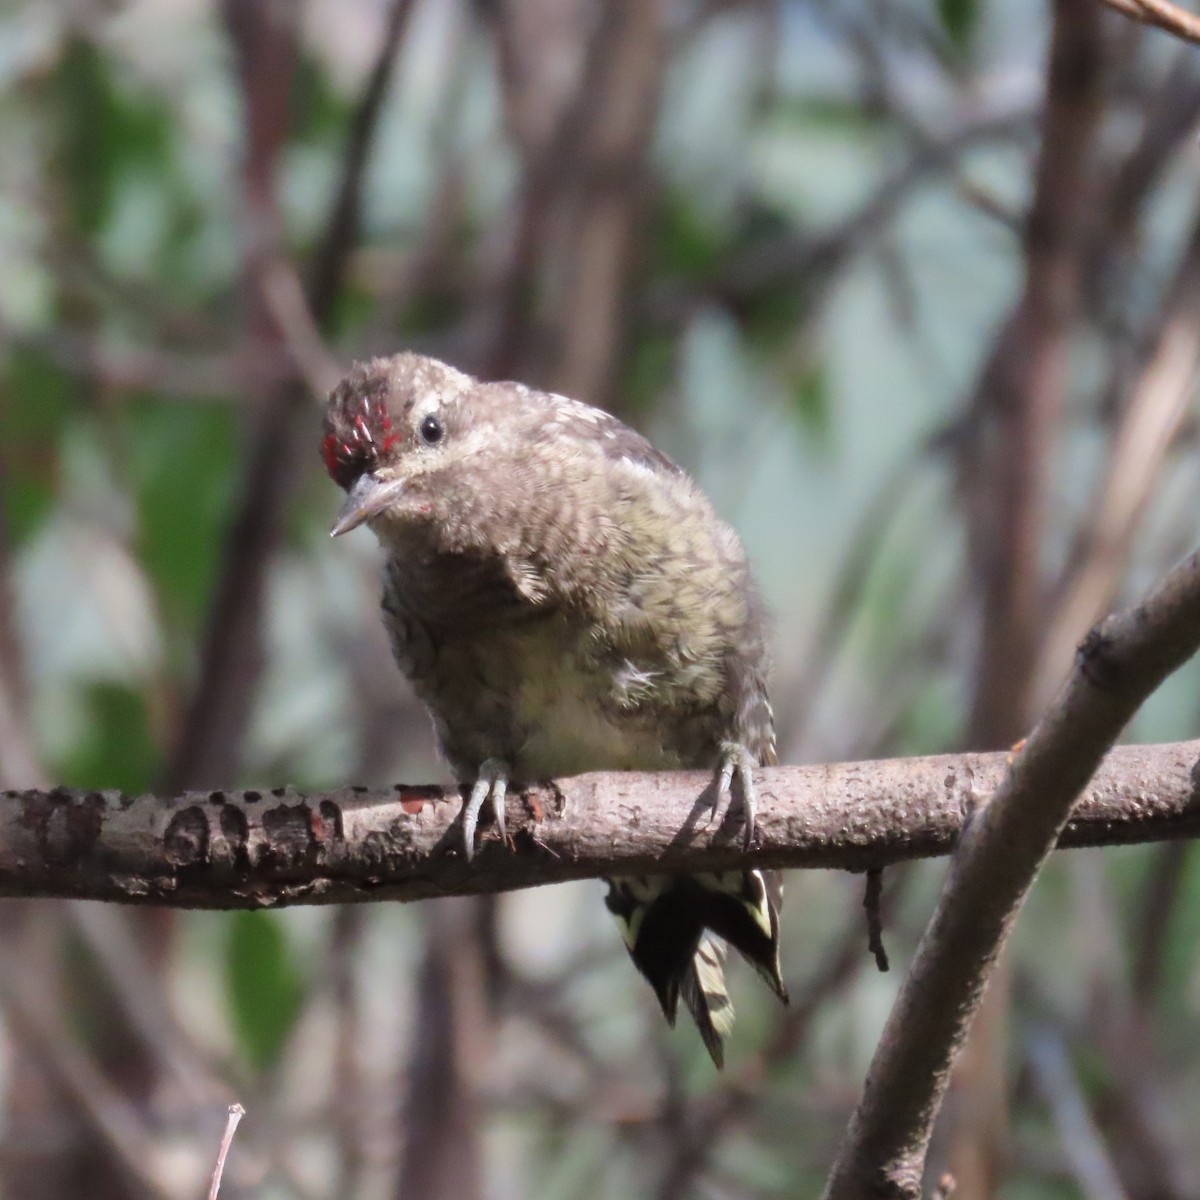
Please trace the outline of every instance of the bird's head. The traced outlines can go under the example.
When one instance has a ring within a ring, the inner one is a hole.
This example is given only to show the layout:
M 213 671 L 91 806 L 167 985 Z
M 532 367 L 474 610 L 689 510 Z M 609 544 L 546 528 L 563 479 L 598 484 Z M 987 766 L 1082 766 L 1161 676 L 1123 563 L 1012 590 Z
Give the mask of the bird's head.
M 336 537 L 366 522 L 407 521 L 428 513 L 430 497 L 439 493 L 435 482 L 453 473 L 456 465 L 481 453 L 488 437 L 486 411 L 480 411 L 478 381 L 442 363 L 409 352 L 356 364 L 329 396 L 320 451 L 329 475 L 348 495 L 330 533 Z
M 410 353 L 358 363 L 329 396 L 321 452 L 330 477 L 348 493 L 331 531 L 336 537 L 367 522 L 385 543 L 410 547 L 431 537 L 441 549 L 504 548 L 524 536 L 545 540 L 546 530 L 569 519 L 588 535 L 613 522 L 613 509 L 634 494 L 665 497 L 694 490 L 681 471 L 641 436 L 601 409 L 511 382 L 484 383 L 439 361 Z

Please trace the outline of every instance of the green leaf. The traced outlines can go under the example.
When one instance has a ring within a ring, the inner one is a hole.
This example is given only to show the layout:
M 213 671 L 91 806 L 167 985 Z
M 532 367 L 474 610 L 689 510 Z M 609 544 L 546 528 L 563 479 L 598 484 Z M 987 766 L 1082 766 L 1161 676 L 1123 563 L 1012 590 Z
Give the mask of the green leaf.
M 228 405 L 147 400 L 128 403 L 123 413 L 133 488 L 139 511 L 138 556 L 154 583 L 167 622 L 189 634 L 197 632 L 207 609 L 209 592 L 223 544 L 222 537 L 233 493 L 239 463 L 235 414 Z
M 302 1008 L 305 988 L 304 981 L 282 923 L 277 914 L 264 911 L 240 911 L 232 915 L 227 950 L 227 984 L 234 1029 L 245 1056 L 257 1069 L 264 1070 L 277 1064 Z
M 879 124 L 878 117 L 856 100 L 848 100 L 827 96 L 797 96 L 783 98 L 773 107 L 768 124 L 784 132 L 796 127 L 818 130 L 839 135 L 855 135 L 876 129 Z
M 7 535 L 16 546 L 33 534 L 53 509 L 56 489 L 59 443 L 69 415 L 74 386 L 69 376 L 47 355 L 36 349 L 16 347 L 8 354 L 0 396 L 0 482 Z
M 795 373 L 792 379 L 792 408 L 806 432 L 822 443 L 827 443 L 832 429 L 832 414 L 827 371 L 823 360 L 804 363 Z
M 658 261 L 656 265 L 658 270 L 688 279 L 704 279 L 712 273 L 726 240 L 718 228 L 702 219 L 695 205 L 680 197 L 668 197 L 658 213 L 657 227 L 651 240 Z
M 116 788 L 129 793 L 147 791 L 160 773 L 162 755 L 152 735 L 145 697 L 142 693 L 121 685 L 104 683 L 88 687 L 86 694 L 88 709 L 87 735 L 58 767 L 58 776 L 64 785 L 92 789 Z
M 303 54 L 298 60 L 292 88 L 293 118 L 293 137 L 296 142 L 313 143 L 324 141 L 338 144 L 346 135 L 351 106 L 333 87 L 328 72 L 316 58 L 309 54 Z
M 101 51 L 90 39 L 71 35 L 65 46 L 52 82 L 58 109 L 58 158 L 74 226 L 88 237 L 101 231 L 111 215 L 116 187 L 121 173 L 133 164 L 159 168 L 169 157 L 172 135 L 171 118 L 161 101 L 128 92 Z
M 938 15 L 943 29 L 954 49 L 964 55 L 969 49 L 980 19 L 980 8 L 978 0 L 937 0 Z
M 624 414 L 651 413 L 668 388 L 674 371 L 676 348 L 674 339 L 661 333 L 651 332 L 640 335 L 628 359 L 628 367 L 622 393 Z

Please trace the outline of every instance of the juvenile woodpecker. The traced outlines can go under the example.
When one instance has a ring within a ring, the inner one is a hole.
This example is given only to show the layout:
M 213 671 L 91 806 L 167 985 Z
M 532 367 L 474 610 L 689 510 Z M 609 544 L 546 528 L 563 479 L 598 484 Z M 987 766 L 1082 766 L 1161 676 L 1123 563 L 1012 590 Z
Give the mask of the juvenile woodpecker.
M 328 473 L 348 493 L 331 533 L 369 524 L 386 553 L 382 609 L 396 659 L 432 715 L 439 744 L 457 780 L 472 787 L 462 813 L 466 856 L 473 855 L 479 814 L 487 800 L 501 841 L 508 780 L 535 780 L 596 770 L 713 769 L 719 804 L 729 800 L 732 780 L 739 780 L 747 844 L 754 833 L 754 767 L 775 762 L 773 718 L 766 691 L 766 642 L 762 607 L 739 539 L 686 474 L 641 436 L 601 409 L 509 382 L 484 383 L 431 358 L 404 353 L 356 365 L 329 397 L 321 451 Z M 724 979 L 724 942 L 737 948 L 786 1002 L 779 964 L 778 881 L 756 870 L 682 876 L 628 876 L 609 879 L 607 905 L 619 921 L 628 950 L 673 1026 L 681 996 L 718 1067 L 733 1017 Z

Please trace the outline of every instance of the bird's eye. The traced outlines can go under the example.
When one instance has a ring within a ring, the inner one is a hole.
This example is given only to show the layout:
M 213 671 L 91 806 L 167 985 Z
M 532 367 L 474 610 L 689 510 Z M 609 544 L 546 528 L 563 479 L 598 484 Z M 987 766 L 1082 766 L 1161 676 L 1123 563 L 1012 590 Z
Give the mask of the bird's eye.
M 444 436 L 446 430 L 443 423 L 436 415 L 428 414 L 422 420 L 419 427 L 420 436 L 425 443 L 431 445 L 440 442 Z

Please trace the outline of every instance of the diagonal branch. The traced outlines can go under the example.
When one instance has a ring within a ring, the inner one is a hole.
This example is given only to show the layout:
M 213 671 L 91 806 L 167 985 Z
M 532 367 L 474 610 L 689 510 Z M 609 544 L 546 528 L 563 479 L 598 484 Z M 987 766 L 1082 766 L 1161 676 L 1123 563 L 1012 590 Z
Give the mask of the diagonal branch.
M 1074 673 L 1014 757 L 998 788 L 966 828 L 933 917 L 919 945 L 876 1052 L 863 1095 L 844 1138 L 825 1195 L 830 1200 L 887 1195 L 899 1199 L 919 1196 L 928 1140 L 952 1066 L 982 996 L 984 985 L 1041 865 L 1064 831 L 1077 799 L 1110 746 L 1145 698 L 1200 647 L 1200 552 L 1173 570 L 1142 603 L 1099 624 L 1079 648 Z M 1200 765 L 1177 762 L 1188 774 L 1186 808 L 1199 801 Z M 1093 800 L 1090 792 L 1076 809 L 1076 820 L 1084 816 Z M 1108 758 L 1110 766 L 1128 751 L 1116 751 Z
M 1167 0 L 1101 0 L 1108 6 L 1135 20 L 1161 29 L 1185 41 L 1200 44 L 1200 16 Z

